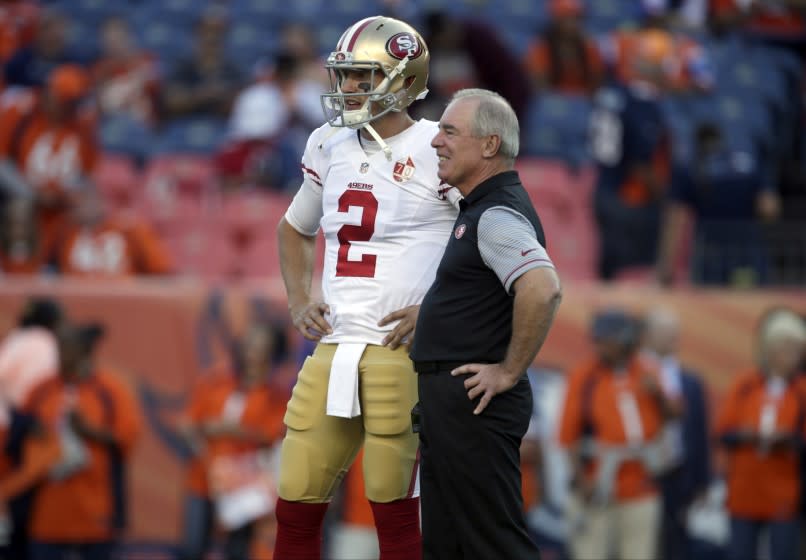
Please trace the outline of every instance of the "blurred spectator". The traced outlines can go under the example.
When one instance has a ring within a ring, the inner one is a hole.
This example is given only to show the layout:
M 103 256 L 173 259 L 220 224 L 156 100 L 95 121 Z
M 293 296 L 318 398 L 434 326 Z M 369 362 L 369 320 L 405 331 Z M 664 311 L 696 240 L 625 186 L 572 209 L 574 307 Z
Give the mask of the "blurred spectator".
M 117 376 L 95 363 L 94 352 L 104 329 L 99 324 L 77 326 L 63 326 L 59 331 L 59 375 L 44 382 L 32 391 L 26 406 L 51 433 L 57 435 L 61 445 L 60 459 L 51 468 L 46 479 L 37 487 L 32 508 L 30 528 L 31 538 L 30 557 L 34 560 L 55 560 L 69 557 L 79 560 L 98 560 L 110 558 L 126 524 L 126 514 L 128 506 L 126 477 L 127 463 L 141 429 L 141 417 L 137 401 L 125 383 Z
M 667 92 L 675 92 L 682 93 L 694 90 L 710 90 L 715 84 L 714 69 L 705 49 L 692 37 L 674 30 L 672 26 L 673 18 L 670 12 L 661 6 L 657 7 L 652 6 L 653 2 L 646 2 L 644 6 L 643 19 L 639 28 L 617 30 L 603 40 L 601 46 L 605 61 L 615 79 L 626 83 L 636 78 L 636 65 L 635 58 L 648 43 L 665 44 L 657 62 L 664 74 L 662 89 Z
M 305 142 L 311 131 L 320 125 L 322 120 L 320 95 L 326 91 L 319 82 L 312 81 L 302 75 L 301 59 L 289 52 L 279 52 L 274 58 L 271 72 L 257 82 L 240 93 L 235 102 L 229 126 L 229 140 L 216 157 L 217 168 L 225 190 L 232 190 L 239 187 L 250 186 L 282 190 L 298 186 L 299 163 Z
M 162 101 L 167 118 L 190 116 L 227 116 L 238 91 L 244 84 L 244 79 L 237 65 L 226 58 L 225 43 L 229 27 L 229 21 L 225 13 L 216 6 L 204 12 L 197 23 L 195 31 L 195 54 L 191 57 L 179 62 L 165 81 Z
M 84 102 L 90 92 L 89 75 L 77 65 L 65 65 L 57 68 L 48 76 L 46 89 L 40 94 L 32 90 L 8 90 L 0 99 L 0 185 L 5 193 L 36 198 L 43 238 L 49 241 L 65 220 L 70 192 L 81 188 L 94 169 L 98 156 L 94 132 L 95 125 L 92 107 Z
M 761 227 L 762 222 L 775 220 L 779 212 L 778 195 L 765 180 L 761 162 L 756 154 L 730 148 L 716 125 L 704 122 L 696 130 L 693 150 L 694 160 L 687 167 L 677 166 L 672 176 L 668 205 L 665 211 L 657 268 L 659 278 L 664 284 L 674 280 L 674 266 L 690 213 L 695 221 L 694 244 L 691 261 L 692 280 L 700 284 L 764 283 L 769 265 Z
M 661 518 L 661 504 L 653 477 L 667 469 L 665 453 L 661 436 L 665 420 L 675 417 L 677 407 L 664 393 L 656 371 L 637 353 L 640 335 L 638 321 L 620 311 L 612 310 L 597 314 L 592 324 L 592 337 L 596 347 L 596 357 L 574 368 L 570 373 L 559 433 L 560 443 L 568 448 L 571 456 L 573 494 L 568 506 L 569 542 L 572 558 L 590 560 L 601 558 L 647 559 L 656 557 Z
M 730 560 L 751 560 L 761 557 L 760 542 L 762 530 L 769 535 L 769 560 L 793 560 L 798 557 L 799 539 L 798 503 L 803 482 L 800 478 L 800 451 L 806 443 L 806 390 L 799 376 L 806 348 L 806 327 L 801 317 L 787 309 L 777 309 L 766 315 L 759 328 L 757 343 L 759 361 L 756 368 L 740 376 L 731 384 L 717 422 L 717 433 L 726 452 L 726 471 L 728 490 L 727 508 L 731 516 L 731 535 L 729 549 Z
M 0 456 L 0 503 L 4 503 L 10 521 L 11 531 L 5 544 L 0 547 L 0 558 L 23 559 L 27 557 L 29 516 L 32 494 L 28 491 L 40 474 L 28 472 L 24 480 L 10 480 L 22 473 L 23 462 L 26 458 L 25 440 L 32 437 L 35 424 L 34 418 L 24 412 L 23 407 L 32 389 L 57 373 L 58 365 L 58 349 L 55 334 L 64 321 L 64 313 L 59 303 L 54 299 L 37 297 L 28 300 L 18 318 L 16 327 L 9 332 L 0 344 L 0 442 L 2 449 Z
M 318 40 L 311 27 L 301 22 L 291 22 L 283 27 L 281 34 L 281 50 L 291 54 L 296 60 L 299 67 L 299 80 L 320 83 L 325 88 L 328 84 L 328 76 L 324 66 L 324 62 L 319 54 Z
M 4 65 L 16 51 L 30 44 L 34 37 L 37 19 L 39 14 L 39 8 L 38 3 L 28 0 L 0 0 L 0 65 Z M 2 89 L 3 77 L 0 75 L 0 89 Z
M 260 455 L 279 442 L 282 434 L 287 392 L 273 385 L 270 378 L 274 372 L 278 335 L 270 324 L 255 323 L 250 326 L 240 344 L 234 370 L 202 381 L 193 393 L 179 428 L 196 455 L 188 468 L 181 558 L 192 560 L 203 558 L 209 546 L 211 532 L 217 519 L 226 532 L 225 557 L 229 560 L 247 560 L 248 556 L 255 522 L 272 510 L 264 510 L 248 514 L 249 502 L 238 501 L 238 489 L 248 489 L 253 477 L 261 467 Z M 221 472 L 217 465 L 238 460 L 251 466 L 243 472 Z M 223 511 L 225 507 L 239 509 L 239 523 L 227 523 Z M 221 475 L 230 478 L 229 485 L 234 486 L 229 495 L 218 488 Z M 256 492 L 265 506 L 273 509 L 275 497 Z
M 428 98 L 414 106 L 417 116 L 438 120 L 451 96 L 460 89 L 477 87 L 491 89 L 499 93 L 508 100 L 521 120 L 530 99 L 529 83 L 517 59 L 499 37 L 495 28 L 484 22 L 459 20 L 443 12 L 433 12 L 426 15 L 423 35 L 431 55 Z
M 661 13 L 668 17 L 673 27 L 696 31 L 702 31 L 706 26 L 708 14 L 709 0 L 642 0 L 643 8 L 645 13 Z
M 802 55 L 806 53 L 806 4 L 802 0 L 710 0 L 710 6 L 712 17 L 716 20 L 719 27 L 740 27 L 750 36 L 777 44 L 791 47 Z
M 0 224 L 0 274 L 7 275 L 36 275 L 46 270 L 50 253 L 46 241 L 42 238 L 38 229 L 35 207 L 31 199 L 24 197 L 16 197 L 7 202 L 3 210 L 4 218 Z
M 527 371 L 533 395 L 533 414 L 521 446 L 524 504 L 527 509 L 527 521 L 531 536 L 540 549 L 542 558 L 552 558 L 556 560 L 567 558 L 566 542 L 568 529 L 564 508 L 568 500 L 568 465 L 566 452 L 558 443 L 557 438 L 560 415 L 565 393 L 566 379 L 563 371 L 550 368 L 533 368 Z
M 46 85 L 50 76 L 55 69 L 66 64 L 82 62 L 81 57 L 70 49 L 67 39 L 68 20 L 66 15 L 54 8 L 45 8 L 40 12 L 33 41 L 16 51 L 7 62 L 4 70 L 5 86 L 41 87 Z
M 626 85 L 613 84 L 597 92 L 591 117 L 591 148 L 598 172 L 594 196 L 594 208 L 600 239 L 599 274 L 602 279 L 612 279 L 622 270 L 631 267 L 652 265 L 656 260 L 661 202 L 667 185 L 671 155 L 670 137 L 658 102 L 666 82 L 663 61 L 673 47 L 664 35 L 653 34 L 645 37 L 632 57 L 632 76 Z
M 705 390 L 698 374 L 682 366 L 677 355 L 680 335 L 679 318 L 670 309 L 654 308 L 647 313 L 644 323 L 643 350 L 660 365 L 660 380 L 665 394 L 682 403 L 682 417 L 678 420 L 667 422 L 670 453 L 678 462 L 673 469 L 659 479 L 663 505 L 661 544 L 661 557 L 665 560 L 686 560 L 692 557 L 686 526 L 687 511 L 696 500 L 703 499 L 711 480 L 708 413 Z
M 331 560 L 350 560 L 379 558 L 379 547 L 372 509 L 366 495 L 363 474 L 363 450 L 360 450 L 348 472 L 342 485 L 341 519 L 334 526 L 329 536 L 330 543 L 327 558 Z
M 581 24 L 584 9 L 580 0 L 552 0 L 550 4 L 551 20 L 541 38 L 531 45 L 526 55 L 525 66 L 535 91 L 547 88 L 563 93 L 591 95 L 600 85 L 603 75 L 603 65 L 597 45 L 591 38 L 587 37 Z
M 55 259 L 59 272 L 65 275 L 98 277 L 107 279 L 127 277 L 135 275 L 158 275 L 172 273 L 173 264 L 162 242 L 150 226 L 143 222 L 132 219 L 118 220 L 108 213 L 105 202 L 95 188 L 90 186 L 76 193 L 73 198 L 72 223 L 63 231 L 55 248 Z
M 153 124 L 157 114 L 156 106 L 159 83 L 157 61 L 151 53 L 144 52 L 138 46 L 127 21 L 117 16 L 105 21 L 100 31 L 101 45 L 101 56 L 94 66 L 93 73 L 96 85 L 99 109 L 104 116 L 117 115 L 127 115 L 137 121 L 147 125 Z

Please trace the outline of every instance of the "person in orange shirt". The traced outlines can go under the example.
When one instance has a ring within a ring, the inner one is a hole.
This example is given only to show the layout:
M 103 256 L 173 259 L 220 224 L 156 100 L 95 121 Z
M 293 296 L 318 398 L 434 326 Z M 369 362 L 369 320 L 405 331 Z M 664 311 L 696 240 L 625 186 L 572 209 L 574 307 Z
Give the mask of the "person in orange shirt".
M 65 218 L 70 192 L 84 185 L 94 168 L 98 157 L 98 150 L 95 139 L 95 120 L 91 105 L 85 102 L 90 91 L 89 76 L 79 65 L 62 65 L 51 72 L 43 92 L 17 89 L 9 90 L 0 99 L 0 185 L 4 192 L 36 198 L 41 224 L 48 236 L 53 235 Z
M 758 366 L 736 378 L 727 395 L 717 422 L 717 434 L 726 454 L 725 462 L 728 494 L 727 508 L 731 516 L 731 536 L 729 546 L 729 559 L 734 560 L 751 560 L 758 557 L 760 534 L 765 530 L 769 532 L 770 560 L 795 560 L 798 555 L 799 524 L 798 512 L 801 489 L 799 454 L 806 443 L 806 390 L 799 376 L 806 350 L 806 326 L 803 319 L 790 309 L 776 309 L 766 315 L 761 322 L 758 337 Z
M 762 39 L 775 41 L 783 45 L 791 44 L 803 51 L 804 36 L 806 32 L 806 5 L 800 0 L 780 0 L 773 2 L 754 0 L 710 0 L 710 15 L 720 23 L 732 26 L 738 24 L 755 36 Z
M 32 496 L 29 491 L 34 479 L 28 478 L 21 484 L 10 481 L 27 468 L 24 464 L 28 458 L 26 439 L 37 430 L 35 419 L 24 411 L 23 407 L 31 390 L 38 384 L 55 375 L 58 367 L 58 349 L 54 333 L 64 321 L 64 313 L 60 304 L 55 300 L 48 298 L 32 298 L 25 305 L 19 317 L 16 328 L 9 332 L 0 344 L 0 443 L 3 451 L 0 455 L 0 503 L 5 503 L 11 523 L 11 533 L 5 546 L 0 547 L 0 558 L 23 558 L 27 555 L 28 539 L 28 520 Z
M 27 0 L 0 1 L 0 65 L 5 64 L 19 48 L 26 46 L 33 40 L 39 9 L 38 3 Z M 2 88 L 3 78 L 0 76 L 0 91 Z
M 563 93 L 589 95 L 598 88 L 603 77 L 603 63 L 598 49 L 594 41 L 585 35 L 581 22 L 583 7 L 580 0 L 553 0 L 550 4 L 551 21 L 546 30 L 542 39 L 535 42 L 529 47 L 524 61 L 526 69 L 535 90 L 550 89 Z
M 215 512 L 214 491 L 211 482 L 212 467 L 218 459 L 251 453 L 270 448 L 281 439 L 284 429 L 283 420 L 288 393 L 275 387 L 269 381 L 278 350 L 277 333 L 270 324 L 256 323 L 251 325 L 240 344 L 232 374 L 217 375 L 200 383 L 193 394 L 180 429 L 195 453 L 187 474 L 187 490 L 181 558 L 188 560 L 202 559 L 208 547 Z M 229 560 L 246 560 L 256 518 L 242 526 L 226 530 L 225 557 Z
M 60 460 L 50 468 L 46 480 L 38 486 L 33 502 L 30 526 L 30 559 L 35 560 L 60 560 L 67 557 L 83 560 L 107 559 L 111 557 L 118 537 L 125 526 L 126 508 L 126 464 L 141 429 L 141 414 L 135 397 L 120 378 L 94 363 L 94 351 L 104 329 L 99 324 L 62 326 L 58 332 L 59 350 L 59 375 L 45 381 L 30 393 L 26 407 L 48 431 L 58 437 L 61 447 Z
M 71 224 L 67 226 L 55 249 L 55 260 L 59 272 L 65 275 L 102 277 L 106 279 L 143 275 L 158 275 L 171 273 L 173 268 L 168 252 L 154 231 L 146 223 L 133 218 L 117 220 L 106 212 L 105 203 L 95 188 L 89 186 L 73 194 Z
M 559 442 L 570 450 L 572 470 L 572 497 L 567 511 L 570 530 L 569 546 L 572 557 L 586 560 L 615 558 L 640 560 L 656 557 L 661 513 L 658 492 L 653 476 L 663 469 L 663 451 L 660 438 L 665 419 L 677 415 L 674 404 L 661 390 L 656 370 L 636 352 L 641 328 L 635 319 L 618 310 L 608 310 L 595 316 L 592 331 L 597 356 L 571 371 L 560 424 Z

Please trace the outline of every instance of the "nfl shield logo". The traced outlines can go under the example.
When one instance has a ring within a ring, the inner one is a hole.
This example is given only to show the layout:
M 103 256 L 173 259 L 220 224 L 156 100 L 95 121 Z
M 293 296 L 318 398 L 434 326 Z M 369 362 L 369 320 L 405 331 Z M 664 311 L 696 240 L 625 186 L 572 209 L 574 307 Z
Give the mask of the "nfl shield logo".
M 409 180 L 413 175 L 415 170 L 415 166 L 410 156 L 405 160 L 400 160 L 395 163 L 393 171 L 393 178 L 398 182 L 404 182 Z
M 365 174 L 368 172 L 369 168 L 369 164 L 366 162 L 365 162 L 361 164 L 360 169 L 360 173 Z
M 467 229 L 465 224 L 460 224 L 460 225 L 456 227 L 454 234 L 456 239 L 460 239 L 464 234 L 466 230 Z

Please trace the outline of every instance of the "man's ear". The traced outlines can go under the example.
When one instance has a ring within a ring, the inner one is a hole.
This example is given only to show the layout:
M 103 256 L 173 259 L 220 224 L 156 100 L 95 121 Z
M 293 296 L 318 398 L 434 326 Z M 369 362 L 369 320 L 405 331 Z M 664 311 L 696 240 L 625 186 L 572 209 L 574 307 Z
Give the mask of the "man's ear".
M 482 149 L 482 157 L 487 158 L 491 158 L 495 156 L 500 150 L 501 142 L 500 136 L 496 135 L 490 135 L 484 142 Z

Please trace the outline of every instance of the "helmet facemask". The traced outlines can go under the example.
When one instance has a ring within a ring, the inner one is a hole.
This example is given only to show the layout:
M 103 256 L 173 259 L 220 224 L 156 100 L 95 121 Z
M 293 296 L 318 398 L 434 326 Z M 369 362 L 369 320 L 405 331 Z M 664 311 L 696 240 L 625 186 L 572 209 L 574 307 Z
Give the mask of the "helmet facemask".
M 360 128 L 392 111 L 399 112 L 410 104 L 406 102 L 408 96 L 407 87 L 393 88 L 404 79 L 405 68 L 408 63 L 408 57 L 401 60 L 395 67 L 388 71 L 381 63 L 373 61 L 353 61 L 351 53 L 333 52 L 328 58 L 325 66 L 329 75 L 331 88 L 329 93 L 322 94 L 321 101 L 324 114 L 329 124 L 334 127 Z M 347 71 L 369 71 L 368 84 L 370 89 L 353 93 L 344 93 L 341 88 Z M 366 98 L 359 109 L 347 110 L 347 101 L 352 98 Z M 371 103 L 377 103 L 381 110 L 373 114 Z M 379 75 L 384 77 L 373 90 L 372 87 Z M 418 98 L 424 96 L 424 91 Z

